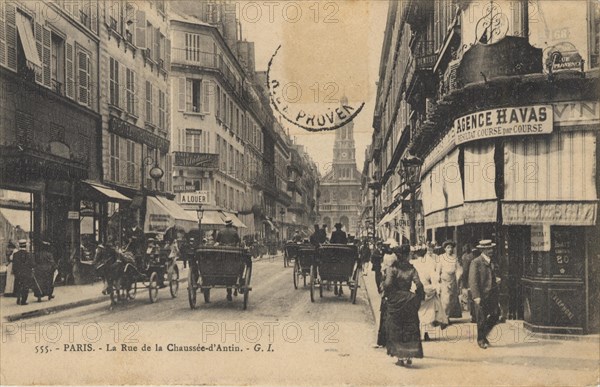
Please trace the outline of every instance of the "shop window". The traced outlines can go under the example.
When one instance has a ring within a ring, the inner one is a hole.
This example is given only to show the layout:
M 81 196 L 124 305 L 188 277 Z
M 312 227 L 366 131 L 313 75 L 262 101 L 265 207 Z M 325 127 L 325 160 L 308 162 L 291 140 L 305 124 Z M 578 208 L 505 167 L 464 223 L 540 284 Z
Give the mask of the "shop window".
M 33 229 L 34 219 L 34 215 L 33 211 L 34 205 L 34 195 L 28 192 L 24 192 L 0 189 L 0 233 L 1 237 L 0 250 L 0 262 L 7 265 L 7 258 L 6 251 L 8 242 L 18 245 L 19 239 L 25 239 L 28 241 L 27 248 L 32 249 L 32 242 L 31 238 Z

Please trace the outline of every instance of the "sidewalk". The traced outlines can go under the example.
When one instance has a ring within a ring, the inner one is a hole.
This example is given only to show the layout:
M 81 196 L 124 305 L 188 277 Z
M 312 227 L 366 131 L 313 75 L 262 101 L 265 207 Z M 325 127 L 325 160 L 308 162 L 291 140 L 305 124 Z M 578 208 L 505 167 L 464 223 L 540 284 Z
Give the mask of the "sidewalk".
M 517 344 L 524 345 L 530 344 L 533 351 L 537 349 L 544 352 L 544 345 L 554 342 L 573 342 L 573 345 L 582 345 L 590 343 L 597 347 L 600 342 L 600 335 L 596 334 L 588 335 L 569 335 L 536 333 L 525 329 L 521 320 L 507 320 L 506 322 L 498 324 L 490 334 L 489 338 L 496 335 L 491 345 L 505 348 L 516 347 Z M 433 342 L 453 343 L 464 342 L 475 348 L 477 347 L 477 325 L 470 322 L 471 318 L 469 312 L 463 312 L 463 317 L 459 319 L 452 319 L 452 324 L 444 330 L 438 328 L 427 331 Z M 369 269 L 367 276 L 363 276 L 363 282 L 376 324 L 376 333 L 380 323 L 380 314 L 381 298 L 375 282 L 375 273 Z M 378 338 L 373 337 L 373 345 Z
M 54 288 L 54 298 L 50 301 L 47 297 L 43 297 L 39 303 L 31 290 L 28 299 L 28 305 L 16 305 L 16 297 L 0 296 L 0 320 L 5 321 L 13 321 L 30 318 L 88 305 L 105 302 L 110 303 L 110 296 L 102 294 L 103 286 L 102 281 L 98 281 L 92 284 L 60 286 Z M 180 282 L 187 281 L 187 276 L 188 270 L 183 268 L 183 262 L 178 262 L 180 277 Z M 140 291 L 140 284 L 138 284 L 138 294 Z

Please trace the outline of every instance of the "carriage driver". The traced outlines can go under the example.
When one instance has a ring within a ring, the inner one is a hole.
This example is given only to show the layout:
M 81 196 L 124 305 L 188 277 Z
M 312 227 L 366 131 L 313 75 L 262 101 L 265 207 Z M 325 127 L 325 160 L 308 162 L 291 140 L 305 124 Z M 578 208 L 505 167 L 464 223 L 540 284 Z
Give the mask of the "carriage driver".
M 221 245 L 224 246 L 231 246 L 238 247 L 241 241 L 240 237 L 236 229 L 234 228 L 232 219 L 230 217 L 226 217 L 225 222 L 225 227 L 220 230 L 217 235 L 216 240 L 215 246 Z M 232 288 L 227 288 L 227 300 L 232 302 Z M 237 290 L 236 295 L 237 297 Z

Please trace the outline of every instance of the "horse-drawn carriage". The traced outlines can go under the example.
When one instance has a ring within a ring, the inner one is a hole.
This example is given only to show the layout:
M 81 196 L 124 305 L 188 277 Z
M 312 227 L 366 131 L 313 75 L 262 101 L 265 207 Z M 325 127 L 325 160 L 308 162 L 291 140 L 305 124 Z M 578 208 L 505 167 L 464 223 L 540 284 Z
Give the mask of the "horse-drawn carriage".
M 291 260 L 295 259 L 299 246 L 299 244 L 292 242 L 287 242 L 284 246 L 284 267 L 286 267 L 290 266 L 290 264 Z
M 234 289 L 244 296 L 243 307 L 244 311 L 247 308 L 249 293 L 252 289 L 250 285 L 252 270 L 252 262 L 249 250 L 237 247 L 215 246 L 198 247 L 193 257 L 190 259 L 189 266 L 190 271 L 188 277 L 188 296 L 191 309 L 195 309 L 198 289 L 203 295 L 206 303 L 210 302 L 210 291 L 214 288 L 227 288 Z
M 167 286 L 164 281 L 167 281 L 172 299 L 177 296 L 179 285 L 179 268 L 169 257 L 170 250 L 166 248 L 159 248 L 144 255 L 136 255 L 127 248 L 121 249 L 100 245 L 96 248 L 96 255 L 94 261 L 97 271 L 103 278 L 106 284 L 105 292 L 109 294 L 113 304 L 130 299 L 135 299 L 138 288 L 138 283 L 142 282 L 142 286 L 148 289 L 150 302 L 155 303 L 158 297 L 158 289 Z
M 316 252 L 315 246 L 308 244 L 297 244 L 295 251 L 295 258 L 293 274 L 293 283 L 296 290 L 300 281 L 300 277 L 304 278 L 303 279 L 304 286 L 306 286 L 307 277 L 310 277 L 311 268 L 313 265 Z
M 311 302 L 314 302 L 314 293 L 317 286 L 319 290 L 319 296 L 323 297 L 323 288 L 324 284 L 335 284 L 339 283 L 340 287 L 344 285 L 349 287 L 351 292 L 350 297 L 350 301 L 355 304 L 361 276 L 361 267 L 358 254 L 358 250 L 355 245 L 337 244 L 325 244 L 316 249 L 316 253 L 314 261 L 310 268 L 310 283 L 311 287 L 310 292 Z

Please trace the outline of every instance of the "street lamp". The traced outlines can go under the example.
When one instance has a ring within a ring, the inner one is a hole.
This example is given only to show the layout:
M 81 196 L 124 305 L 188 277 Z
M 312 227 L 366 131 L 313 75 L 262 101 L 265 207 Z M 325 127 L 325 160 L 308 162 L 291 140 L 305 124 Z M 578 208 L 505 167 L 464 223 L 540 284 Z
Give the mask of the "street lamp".
M 285 208 L 281 208 L 280 210 L 281 220 L 281 235 L 282 245 L 284 240 L 283 230 L 284 220 L 284 216 L 286 212 L 286 210 Z
M 145 171 L 145 166 L 148 166 L 154 164 L 152 168 L 148 171 L 150 176 L 154 181 L 155 183 L 155 190 L 157 191 L 159 190 L 158 186 L 160 179 L 164 176 L 164 172 L 158 164 L 158 160 L 153 159 L 151 156 L 147 156 L 142 163 L 142 188 L 144 187 Z
M 199 230 L 199 235 L 200 239 L 202 237 L 201 224 L 203 218 L 204 212 L 203 205 L 201 204 L 199 204 L 197 211 L 196 209 L 197 214 Z M 202 242 L 201 240 L 200 242 Z
M 375 209 L 376 201 L 376 197 L 380 194 L 381 190 L 381 183 L 374 178 L 376 177 L 373 177 L 372 181 L 368 184 L 368 188 L 372 190 L 373 192 L 372 214 L 373 222 L 373 243 L 375 243 L 376 227 L 376 207 Z
M 403 168 L 403 175 L 406 183 L 409 187 L 411 196 L 411 208 L 409 213 L 410 217 L 410 241 L 413 245 L 417 243 L 416 238 L 416 188 L 420 183 L 420 175 L 422 164 L 422 160 L 415 156 L 410 155 L 401 160 Z

